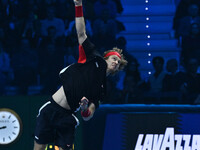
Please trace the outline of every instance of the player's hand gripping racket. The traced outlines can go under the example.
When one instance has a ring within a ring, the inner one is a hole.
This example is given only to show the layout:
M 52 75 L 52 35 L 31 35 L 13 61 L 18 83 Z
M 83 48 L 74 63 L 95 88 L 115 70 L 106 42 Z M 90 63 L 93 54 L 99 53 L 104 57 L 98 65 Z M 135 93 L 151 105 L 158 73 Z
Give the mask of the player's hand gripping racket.
M 80 102 L 79 104 L 82 111 L 84 111 L 88 109 L 88 105 L 89 101 L 86 97 L 83 97 Z

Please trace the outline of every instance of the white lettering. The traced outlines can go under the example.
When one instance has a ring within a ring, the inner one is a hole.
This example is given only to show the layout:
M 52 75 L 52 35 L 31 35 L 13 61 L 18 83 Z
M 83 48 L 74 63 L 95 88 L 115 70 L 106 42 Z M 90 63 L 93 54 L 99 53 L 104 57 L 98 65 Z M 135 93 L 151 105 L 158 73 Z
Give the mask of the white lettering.
M 165 134 L 146 134 L 145 138 L 144 135 L 145 134 L 139 134 L 136 144 L 135 149 L 133 150 L 200 150 L 200 135 L 179 134 L 174 134 L 174 128 L 166 128 Z
M 185 142 L 184 146 L 184 150 L 191 150 L 191 147 L 189 146 L 190 142 L 191 135 L 183 135 L 183 139 Z
M 163 136 L 165 135 L 161 134 L 159 135 L 157 134 L 154 135 L 153 144 L 153 150 L 160 150 L 161 144 L 162 144 Z
M 135 148 L 135 150 L 142 150 L 143 146 L 142 147 L 142 142 L 144 134 L 139 134 Z
M 145 138 L 144 145 L 143 146 L 143 150 L 151 150 L 152 146 L 153 138 L 153 134 L 147 134 Z
M 181 146 L 182 142 L 183 135 L 179 134 L 177 134 L 176 136 L 175 134 L 176 145 L 175 150 L 183 150 L 183 147 Z
M 161 149 L 162 150 L 166 150 L 166 148 L 169 148 L 169 150 L 174 150 L 174 128 L 167 128 L 165 132 L 165 134 L 163 142 Z
M 192 148 L 192 150 L 200 150 L 200 135 L 193 135 Z

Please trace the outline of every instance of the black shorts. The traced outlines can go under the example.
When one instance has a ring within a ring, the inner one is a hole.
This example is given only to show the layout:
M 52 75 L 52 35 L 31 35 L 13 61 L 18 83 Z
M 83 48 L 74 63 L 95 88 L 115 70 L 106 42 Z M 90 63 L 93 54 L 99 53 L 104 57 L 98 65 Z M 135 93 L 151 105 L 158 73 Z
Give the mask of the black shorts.
M 58 146 L 63 148 L 66 147 L 71 147 L 74 141 L 75 128 L 79 123 L 78 119 L 75 116 L 72 112 L 67 110 L 60 106 L 52 99 L 46 103 L 41 107 L 37 116 L 36 122 L 35 135 L 35 141 L 39 144 L 44 144 L 53 143 Z

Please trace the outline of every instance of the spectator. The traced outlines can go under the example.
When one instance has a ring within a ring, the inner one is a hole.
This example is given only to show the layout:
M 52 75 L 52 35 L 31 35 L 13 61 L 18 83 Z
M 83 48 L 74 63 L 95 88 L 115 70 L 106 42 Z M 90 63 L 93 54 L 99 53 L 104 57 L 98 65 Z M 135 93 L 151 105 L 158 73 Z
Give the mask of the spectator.
M 179 2 L 177 7 L 176 10 L 173 22 L 173 28 L 177 33 L 177 31 L 179 24 L 180 19 L 188 15 L 188 7 L 190 4 L 190 0 L 180 0 L 180 2 Z
M 31 84 L 36 84 L 37 67 L 38 63 L 38 56 L 36 52 L 30 47 L 30 43 L 28 39 L 25 38 L 21 40 L 20 46 L 17 52 L 12 56 L 11 61 L 11 65 L 14 71 L 14 85 L 19 87 L 20 89 L 20 94 L 27 94 L 28 86 L 33 85 Z
M 194 22 L 191 26 L 191 30 L 189 35 L 185 37 L 183 37 L 182 41 L 182 45 L 181 60 L 183 63 L 184 66 L 188 60 L 188 59 L 193 57 L 197 58 L 200 63 L 200 29 L 199 24 L 195 23 Z
M 5 91 L 4 91 L 6 86 L 10 84 L 13 78 L 13 71 L 10 65 L 10 58 L 8 54 L 4 51 L 3 43 L 0 42 L 0 95 L 3 95 Z
M 196 99 L 197 99 L 200 93 L 200 75 L 198 72 L 197 74 L 198 64 L 198 60 L 195 58 L 191 58 L 187 61 L 186 68 L 186 72 L 182 80 L 181 91 L 183 95 L 182 98 L 183 99 L 183 103 L 192 104 L 194 104 Z
M 57 17 L 65 21 L 69 21 L 68 22 L 73 20 L 74 18 L 74 10 L 73 3 L 72 1 L 62 0 L 56 0 L 55 5 L 56 13 L 56 17 Z
M 114 0 L 114 1 L 116 4 L 117 9 L 117 13 L 121 14 L 123 11 L 123 7 L 121 1 L 122 0 Z
M 48 7 L 47 12 L 47 18 L 46 18 L 43 20 L 41 20 L 41 35 L 43 36 L 47 36 L 48 34 L 48 27 L 53 26 L 56 28 L 56 37 L 64 36 L 65 29 L 65 25 L 63 20 L 59 18 L 56 18 L 55 15 L 55 8 L 53 7 Z
M 36 13 L 35 15 L 33 11 L 30 11 L 28 16 L 24 21 L 24 26 L 22 34 L 22 37 L 29 39 L 31 46 L 32 47 L 36 48 L 36 46 L 38 43 L 40 31 L 39 32 L 40 28 L 40 23 L 38 19 Z
M 122 98 L 121 92 L 120 90 L 116 88 L 116 81 L 115 79 L 117 78 L 113 77 L 108 77 L 107 80 L 106 85 L 106 89 L 109 91 L 106 95 L 104 99 L 104 103 L 109 104 L 123 104 L 124 102 Z
M 134 79 L 134 80 L 136 83 L 137 85 L 141 80 L 141 78 L 139 70 L 139 64 L 137 60 L 138 59 L 135 59 L 131 61 L 130 62 L 127 66 L 126 71 L 126 75 L 131 75 Z
M 1 22 L 0 23 L 0 27 L 2 27 L 6 19 L 6 1 L 0 1 L 0 18 Z
M 126 46 L 127 42 L 125 38 L 122 36 L 121 36 L 117 38 L 116 42 L 116 46 L 121 49 L 123 49 L 123 52 L 126 57 L 126 58 L 128 61 L 129 62 L 127 66 L 123 71 L 119 72 L 117 76 L 118 76 L 117 89 L 122 90 L 123 90 L 124 86 L 124 79 L 127 73 L 131 72 L 131 73 L 134 77 L 136 74 L 140 76 L 140 74 L 138 70 L 139 64 L 136 58 L 128 52 Z
M 162 102 L 165 103 L 180 103 L 181 101 L 181 92 L 180 92 L 183 76 L 184 78 L 184 72 L 182 72 L 178 71 L 178 63 L 176 59 L 168 59 L 166 67 L 167 73 L 164 78 L 163 81 L 163 87 L 162 91 L 163 93 Z
M 32 11 L 34 15 L 35 13 L 35 16 L 38 20 L 39 18 L 38 19 L 39 15 L 38 12 L 39 14 L 39 10 L 38 3 L 35 1 L 37 0 L 28 0 L 26 6 L 28 10 L 29 14 L 28 12 L 29 15 Z M 24 0 L 25 2 L 27 1 L 25 0 Z
M 101 18 L 101 17 L 104 12 L 105 11 L 106 11 L 109 19 L 115 19 L 116 17 L 117 12 L 117 8 L 116 3 L 111 0 L 97 0 L 94 5 L 95 15 L 97 18 Z
M 95 0 L 86 0 L 88 1 L 83 1 L 83 3 L 85 7 L 83 9 L 85 17 L 86 20 L 86 18 L 89 19 L 91 21 L 93 21 L 94 20 L 96 16 L 95 17 L 94 3 L 97 1 Z
M 126 72 L 125 77 L 123 83 L 123 89 L 122 94 L 123 92 L 123 98 L 125 101 L 125 103 L 143 103 L 143 99 L 142 96 L 143 94 L 146 90 L 146 86 L 145 82 L 141 79 L 140 73 L 138 69 L 139 65 L 136 59 L 134 60 L 132 60 L 128 65 L 126 69 Z
M 42 92 L 44 94 L 48 94 L 52 92 L 54 92 L 56 91 L 59 85 L 59 79 L 55 80 L 55 76 L 59 76 L 58 75 L 60 71 L 63 67 L 64 66 L 63 61 L 64 58 L 62 54 L 56 46 L 56 45 L 52 43 L 48 43 L 47 46 L 46 44 L 43 50 L 45 52 L 41 54 L 39 60 L 39 72 L 41 80 L 41 83 L 44 88 Z M 49 82 L 50 80 L 51 82 L 51 83 Z
M 179 91 L 180 85 L 177 85 L 178 78 L 178 74 L 181 72 L 178 72 L 178 63 L 176 59 L 169 59 L 167 62 L 166 68 L 167 72 L 167 73 L 164 78 L 163 81 L 163 87 L 162 91 L 166 92 L 175 91 Z
M 125 30 L 125 27 L 121 21 L 116 20 L 117 10 L 116 6 L 117 7 L 115 2 L 111 0 L 97 0 L 94 5 L 95 13 L 95 18 L 93 22 L 92 29 L 93 27 L 93 36 L 94 42 L 97 47 L 103 51 L 106 49 L 111 49 L 113 44 L 114 46 L 116 43 L 116 34 L 117 34 L 122 31 Z M 105 42 L 102 42 L 103 41 Z
M 72 47 L 68 47 L 65 52 L 64 59 L 64 67 L 66 67 L 71 64 L 76 63 L 78 61 L 76 57 L 74 56 L 76 56 L 76 52 L 72 49 L 70 48 Z
M 4 0 L 2 1 L 3 5 L 3 9 L 5 14 L 8 18 L 16 17 L 15 18 L 21 19 L 25 17 L 26 17 L 26 14 L 27 16 L 29 10 L 28 9 L 26 6 L 26 2 L 25 4 L 26 0 L 25 2 L 20 0 Z
M 65 36 L 70 37 L 71 37 L 72 34 L 76 34 L 75 25 L 75 21 L 74 20 L 70 22 L 68 27 L 66 31 L 65 32 Z M 93 35 L 92 27 L 91 22 L 90 20 L 86 19 L 85 18 L 85 23 L 87 35 L 90 37 L 94 36 Z
M 11 56 L 17 51 L 16 46 L 17 48 L 18 43 L 20 43 L 20 39 L 22 31 L 22 21 L 19 19 L 13 16 L 12 18 L 11 18 L 5 22 L 4 31 L 6 33 L 5 36 L 5 45 L 7 48 L 8 52 Z
M 4 29 L 0 27 L 0 43 L 1 47 L 5 48 L 5 41 L 6 43 L 5 38 L 5 34 Z M 8 52 L 6 50 L 3 51 Z
M 61 36 L 63 37 L 57 37 L 56 34 L 56 27 L 54 26 L 49 26 L 47 30 L 48 34 L 47 36 L 42 37 L 40 43 L 39 47 L 41 48 L 39 52 L 39 53 L 43 52 L 43 48 L 47 46 L 46 45 L 50 44 L 54 44 L 58 47 L 60 48 L 58 49 L 63 49 L 65 44 L 65 37 Z
M 54 7 L 56 4 L 56 0 L 36 0 L 36 1 L 38 8 L 38 15 L 39 19 L 43 19 L 47 18 L 47 13 L 46 13 L 49 7 Z
M 95 20 L 94 20 L 92 28 L 93 28 L 93 39 L 96 46 L 103 51 L 106 49 L 111 49 L 114 44 L 115 46 L 116 40 L 116 35 L 118 32 L 118 28 L 117 23 L 115 19 L 109 17 L 109 11 L 105 9 L 106 10 L 101 11 L 101 17 Z
M 155 71 L 149 78 L 149 82 L 148 80 L 150 87 L 150 92 L 152 93 L 156 93 L 161 92 L 161 91 L 163 87 L 163 80 L 166 74 L 166 73 L 163 69 L 164 61 L 163 57 L 159 56 L 155 57 L 154 57 L 152 61 L 153 66 Z
M 189 4 L 188 11 L 188 15 L 180 19 L 180 20 L 177 31 L 178 35 L 178 37 L 182 36 L 183 37 L 188 36 L 190 32 L 191 25 L 194 23 L 200 24 L 199 8 L 198 5 L 192 4 L 190 6 Z
M 66 40 L 65 44 L 66 42 L 66 48 L 65 55 L 70 54 L 68 53 L 72 54 L 75 59 L 78 60 L 78 55 L 79 55 L 77 50 L 78 48 L 78 40 L 76 31 L 74 23 L 76 23 L 72 21 L 69 26 L 67 30 L 65 32 Z M 90 33 L 90 28 L 89 30 L 87 25 L 86 26 L 86 34 L 88 30 Z M 67 62 L 66 60 L 68 59 L 65 59 L 66 63 Z M 86 23 L 87 24 L 87 20 Z
M 127 43 L 127 39 L 126 41 L 125 37 L 121 36 L 117 38 L 116 41 L 116 47 L 121 48 L 119 49 L 123 49 L 123 52 L 126 57 L 126 60 L 127 58 L 128 62 L 132 62 L 132 61 L 137 63 L 138 65 L 138 63 L 135 57 L 128 52 L 126 47 Z
M 160 98 L 163 87 L 163 81 L 165 77 L 166 73 L 163 68 L 164 64 L 164 58 L 160 56 L 155 56 L 157 57 L 153 57 L 152 63 L 153 65 L 154 71 L 149 77 L 147 83 L 146 81 L 144 85 L 145 93 L 144 92 L 143 97 L 144 103 L 161 103 Z
M 179 0 L 178 5 L 176 9 L 176 10 L 173 23 L 173 28 L 176 32 L 176 37 L 178 37 L 177 32 L 178 27 L 180 23 L 179 23 L 181 18 L 182 18 L 188 15 L 188 8 L 191 4 L 195 4 L 199 6 L 198 7 L 200 6 L 200 2 L 196 0 Z

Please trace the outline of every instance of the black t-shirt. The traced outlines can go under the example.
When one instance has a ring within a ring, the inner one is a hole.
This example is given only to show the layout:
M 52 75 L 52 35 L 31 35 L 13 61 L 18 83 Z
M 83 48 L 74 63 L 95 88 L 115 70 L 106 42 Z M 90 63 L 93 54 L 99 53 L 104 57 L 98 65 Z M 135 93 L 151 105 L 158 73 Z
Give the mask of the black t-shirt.
M 79 59 L 78 63 L 72 64 L 65 68 L 60 72 L 60 76 L 64 89 L 67 100 L 72 111 L 76 111 L 77 108 L 79 108 L 79 103 L 82 97 L 84 96 L 88 99 L 90 103 L 94 103 L 96 108 L 98 108 L 99 104 L 100 103 L 98 102 L 102 100 L 106 90 L 105 91 L 106 75 L 107 64 L 105 61 L 99 54 L 96 50 L 93 44 L 87 39 L 86 39 L 82 45 L 83 46 L 79 46 Z

